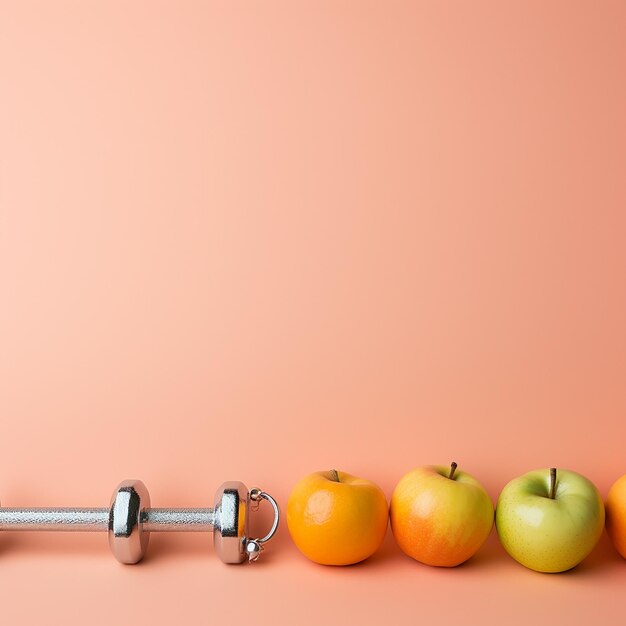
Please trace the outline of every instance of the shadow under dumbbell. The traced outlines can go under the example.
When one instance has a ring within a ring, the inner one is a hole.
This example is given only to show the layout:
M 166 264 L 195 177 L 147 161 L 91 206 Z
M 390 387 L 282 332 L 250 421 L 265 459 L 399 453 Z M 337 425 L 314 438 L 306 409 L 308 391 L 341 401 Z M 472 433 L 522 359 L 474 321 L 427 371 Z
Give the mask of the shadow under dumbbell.
M 117 563 L 109 548 L 107 537 L 101 533 L 63 533 L 21 532 L 17 533 L 3 532 L 0 536 L 0 558 L 38 557 L 42 559 L 53 559 L 98 560 L 111 563 L 111 567 L 140 567 L 144 565 L 161 561 L 188 561 L 192 560 L 221 562 L 213 548 L 212 534 L 208 533 L 152 533 L 146 555 L 140 562 L 134 565 L 123 566 Z M 268 555 L 264 553 L 263 558 L 255 566 L 260 565 Z
M 62 533 L 22 532 L 14 533 L 6 530 L 0 534 L 0 557 L 24 555 L 39 555 L 43 558 L 50 557 L 58 558 L 62 556 L 70 558 L 112 558 L 105 535 L 98 533 Z
M 170 561 L 181 561 L 198 560 L 208 562 L 215 562 L 229 568 L 246 567 L 248 563 L 236 564 L 223 564 L 214 550 L 212 533 L 186 533 L 182 534 L 166 533 L 152 533 L 146 555 L 141 563 L 146 564 Z M 278 558 L 281 550 L 276 536 L 262 553 L 260 559 L 251 566 L 256 568 L 264 566 Z
M 0 558 L 38 555 L 43 559 L 47 558 L 88 559 L 109 559 L 115 564 L 115 559 L 111 553 L 106 533 L 20 532 L 3 531 L 0 535 Z M 199 532 L 197 533 L 151 533 L 150 540 L 146 555 L 138 565 L 162 561 L 196 560 L 221 562 L 213 547 L 213 533 Z M 261 557 L 254 567 L 258 567 L 270 562 L 280 553 L 280 545 L 284 540 L 283 533 L 279 531 L 274 539 L 268 544 Z
M 220 561 L 213 549 L 213 539 L 211 533 L 152 533 L 146 555 L 140 563 L 149 564 L 153 562 L 196 559 L 200 560 L 213 559 Z

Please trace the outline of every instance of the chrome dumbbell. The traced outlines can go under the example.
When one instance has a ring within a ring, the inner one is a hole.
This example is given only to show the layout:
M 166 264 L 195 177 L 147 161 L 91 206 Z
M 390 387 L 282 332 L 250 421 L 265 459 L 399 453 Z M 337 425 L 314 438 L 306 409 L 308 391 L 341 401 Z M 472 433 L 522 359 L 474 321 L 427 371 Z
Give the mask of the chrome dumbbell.
M 65 531 L 108 532 L 109 543 L 114 556 L 122 563 L 131 564 L 139 562 L 145 554 L 151 532 L 193 532 L 204 531 L 213 532 L 215 550 L 225 563 L 238 563 L 257 560 L 265 544 L 276 532 L 279 522 L 279 508 L 273 497 L 258 489 L 248 490 L 244 484 L 238 481 L 226 482 L 217 490 L 214 508 L 150 508 L 150 496 L 145 486 L 140 480 L 126 480 L 121 483 L 114 492 L 109 508 L 0 508 L 0 531 Z M 262 538 L 250 539 L 248 535 L 249 512 L 257 508 L 262 500 L 268 501 L 274 509 L 274 518 L 270 531 Z

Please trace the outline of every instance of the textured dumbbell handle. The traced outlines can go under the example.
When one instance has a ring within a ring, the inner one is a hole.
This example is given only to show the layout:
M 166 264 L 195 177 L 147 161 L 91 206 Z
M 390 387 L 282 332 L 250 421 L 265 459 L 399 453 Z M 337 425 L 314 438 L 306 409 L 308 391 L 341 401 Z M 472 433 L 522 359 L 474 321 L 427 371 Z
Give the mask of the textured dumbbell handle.
M 104 508 L 0 508 L 0 531 L 64 531 L 103 532 L 109 529 L 110 509 Z M 148 532 L 213 532 L 215 524 L 215 514 L 213 508 L 150 508 L 143 511 L 141 517 L 143 531 Z

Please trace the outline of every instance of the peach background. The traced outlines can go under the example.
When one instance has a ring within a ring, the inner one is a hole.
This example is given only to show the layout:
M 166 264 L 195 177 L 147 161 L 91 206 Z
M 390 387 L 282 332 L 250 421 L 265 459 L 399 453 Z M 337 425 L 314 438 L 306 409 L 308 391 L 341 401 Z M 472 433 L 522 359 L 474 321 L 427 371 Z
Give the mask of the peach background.
M 625 471 L 626 274 L 626 5 L 623 1 L 323 2 L 128 2 L 0 0 L 0 498 L 5 505 L 106 505 L 117 482 L 133 476 L 145 480 L 155 505 L 208 505 L 219 482 L 235 478 L 270 490 L 284 504 L 293 482 L 308 472 L 333 466 L 378 481 L 389 496 L 397 478 L 415 465 L 455 461 L 483 480 L 494 499 L 507 480 L 529 469 L 555 464 L 584 472 L 605 491 Z M 316 567 L 297 554 L 284 527 L 257 567 L 225 567 L 215 559 L 206 536 L 154 535 L 146 563 L 130 569 L 116 564 L 102 535 L 8 534 L 0 537 L 0 607 L 3 623 L 77 623 L 86 612 L 93 624 L 222 619 L 227 622 L 309 624 L 430 618 L 436 623 L 501 623 L 622 621 L 626 566 L 605 540 L 583 566 L 564 576 L 539 576 L 510 561 L 493 536 L 476 558 L 454 571 L 425 568 L 400 554 L 389 535 L 381 553 L 361 566 L 339 569 Z

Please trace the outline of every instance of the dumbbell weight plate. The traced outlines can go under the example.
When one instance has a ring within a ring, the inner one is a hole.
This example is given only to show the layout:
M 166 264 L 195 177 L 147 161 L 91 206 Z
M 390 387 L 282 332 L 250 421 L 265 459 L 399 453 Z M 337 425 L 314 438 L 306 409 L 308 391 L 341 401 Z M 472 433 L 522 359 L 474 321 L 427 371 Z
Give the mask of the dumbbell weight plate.
M 248 505 L 249 493 L 247 487 L 240 481 L 230 481 L 222 484 L 218 490 L 215 497 L 213 542 L 216 553 L 224 563 L 241 563 L 248 558 L 246 551 L 246 539 L 248 535 Z
M 145 554 L 148 545 L 150 533 L 142 530 L 142 513 L 145 509 L 150 507 L 150 499 L 148 491 L 143 482 L 139 480 L 126 480 L 118 485 L 112 497 L 110 506 L 108 535 L 110 548 L 118 561 L 125 564 L 133 564 L 139 562 Z

